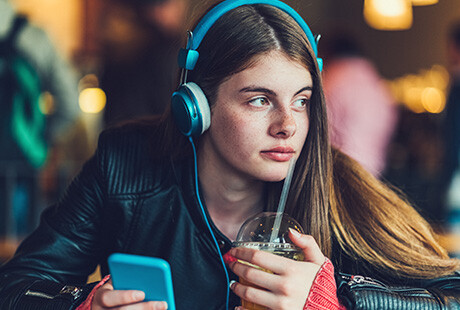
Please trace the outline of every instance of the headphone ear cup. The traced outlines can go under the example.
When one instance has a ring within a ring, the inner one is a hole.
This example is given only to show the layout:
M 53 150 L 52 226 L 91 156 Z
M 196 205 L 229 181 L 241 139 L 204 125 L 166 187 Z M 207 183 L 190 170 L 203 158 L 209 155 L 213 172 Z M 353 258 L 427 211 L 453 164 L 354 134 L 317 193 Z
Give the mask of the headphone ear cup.
M 177 91 L 173 93 L 172 98 L 172 106 L 171 106 L 174 119 L 181 133 L 187 136 L 191 136 L 196 137 L 200 135 L 209 128 L 210 124 L 211 116 L 210 108 L 206 96 L 199 86 L 196 83 L 190 82 L 181 85 Z

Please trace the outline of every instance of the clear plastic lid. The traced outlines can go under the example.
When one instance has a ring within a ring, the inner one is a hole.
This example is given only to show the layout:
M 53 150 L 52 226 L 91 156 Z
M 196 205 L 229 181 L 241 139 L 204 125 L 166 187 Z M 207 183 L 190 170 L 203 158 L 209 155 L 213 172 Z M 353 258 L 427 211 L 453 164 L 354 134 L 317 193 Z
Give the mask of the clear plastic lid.
M 240 246 L 251 247 L 251 244 L 259 244 L 263 243 L 267 245 L 270 244 L 270 247 L 283 248 L 289 248 L 294 247 L 291 243 L 289 236 L 289 227 L 303 234 L 303 229 L 297 221 L 285 213 L 282 216 L 279 228 L 272 237 L 272 233 L 274 230 L 274 226 L 277 213 L 275 212 L 262 212 L 250 218 L 244 222 L 239 231 L 235 243 L 234 241 L 234 246 Z

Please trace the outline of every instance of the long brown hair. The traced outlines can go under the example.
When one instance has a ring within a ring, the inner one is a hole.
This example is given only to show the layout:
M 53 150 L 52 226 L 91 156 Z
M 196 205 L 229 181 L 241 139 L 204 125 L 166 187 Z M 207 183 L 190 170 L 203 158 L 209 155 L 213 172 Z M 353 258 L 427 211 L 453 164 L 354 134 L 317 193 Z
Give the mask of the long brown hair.
M 333 161 L 334 169 L 331 187 L 330 206 L 331 225 L 335 237 L 343 250 L 352 258 L 364 260 L 370 264 L 386 270 L 390 276 L 400 277 L 427 278 L 449 274 L 459 268 L 459 260 L 449 259 L 445 249 L 440 246 L 435 238 L 435 234 L 430 226 L 410 204 L 397 191 L 382 183 L 365 170 L 355 161 L 339 151 L 334 151 Z
M 245 5 L 232 10 L 220 18 L 207 33 L 199 48 L 200 57 L 194 70 L 189 72 L 187 80 L 197 83 L 205 93 L 212 109 L 219 85 L 232 75 L 251 66 L 256 56 L 275 50 L 283 51 L 290 58 L 304 65 L 311 74 L 314 86 L 308 113 L 310 122 L 308 136 L 298 160 L 286 206 L 286 212 L 298 220 L 308 234 L 314 237 L 324 254 L 334 259 L 332 240 L 336 240 L 340 251 L 350 257 L 364 260 L 379 270 L 384 270 L 392 275 L 418 278 L 439 276 L 453 272 L 459 265 L 458 261 L 449 259 L 445 251 L 438 245 L 429 226 L 415 210 L 395 193 L 339 151 L 332 151 L 328 139 L 326 111 L 321 79 L 314 54 L 304 32 L 294 20 L 285 13 L 269 5 Z M 165 114 L 166 132 L 162 145 L 168 150 L 183 155 L 184 138 L 179 138 L 169 111 Z M 269 208 L 274 209 L 280 194 L 280 183 L 268 183 Z

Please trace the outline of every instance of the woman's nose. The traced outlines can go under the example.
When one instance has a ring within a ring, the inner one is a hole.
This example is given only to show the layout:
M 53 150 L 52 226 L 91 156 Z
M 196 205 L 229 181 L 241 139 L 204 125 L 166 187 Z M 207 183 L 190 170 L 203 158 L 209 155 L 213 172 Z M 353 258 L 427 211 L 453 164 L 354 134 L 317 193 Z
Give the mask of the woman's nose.
M 273 111 L 274 115 L 272 117 L 272 122 L 270 128 L 270 135 L 281 138 L 286 138 L 290 137 L 295 134 L 296 128 L 296 123 L 293 114 L 292 110 L 287 108 L 280 108 Z

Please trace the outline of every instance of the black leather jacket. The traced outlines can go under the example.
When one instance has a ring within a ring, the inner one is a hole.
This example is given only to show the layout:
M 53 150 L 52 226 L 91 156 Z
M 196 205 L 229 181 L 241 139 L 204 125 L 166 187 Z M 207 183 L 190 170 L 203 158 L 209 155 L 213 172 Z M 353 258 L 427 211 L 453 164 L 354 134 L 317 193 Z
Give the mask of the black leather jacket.
M 48 208 L 42 215 L 40 226 L 21 244 L 13 258 L 0 268 L 0 309 L 74 309 L 84 300 L 94 284 L 85 284 L 88 277 L 99 263 L 102 275 L 108 274 L 107 258 L 111 253 L 121 252 L 165 258 L 171 265 L 177 309 L 225 309 L 226 278 L 216 250 L 199 209 L 194 189 L 192 158 L 176 161 L 166 158 L 154 159 L 156 151 L 151 135 L 152 129 L 144 126 L 129 126 L 124 128 L 106 131 L 101 135 L 96 153 L 86 164 L 57 204 Z M 408 290 L 378 287 L 366 288 L 338 275 L 339 295 L 348 308 L 379 309 L 441 309 L 441 307 L 460 308 L 460 277 L 443 278 L 443 285 L 428 283 L 420 288 Z M 211 224 L 223 253 L 230 248 L 232 242 Z M 239 303 L 239 298 L 231 293 L 230 309 Z M 230 279 L 236 279 L 235 275 L 230 272 Z M 74 286 L 82 290 L 74 290 Z

